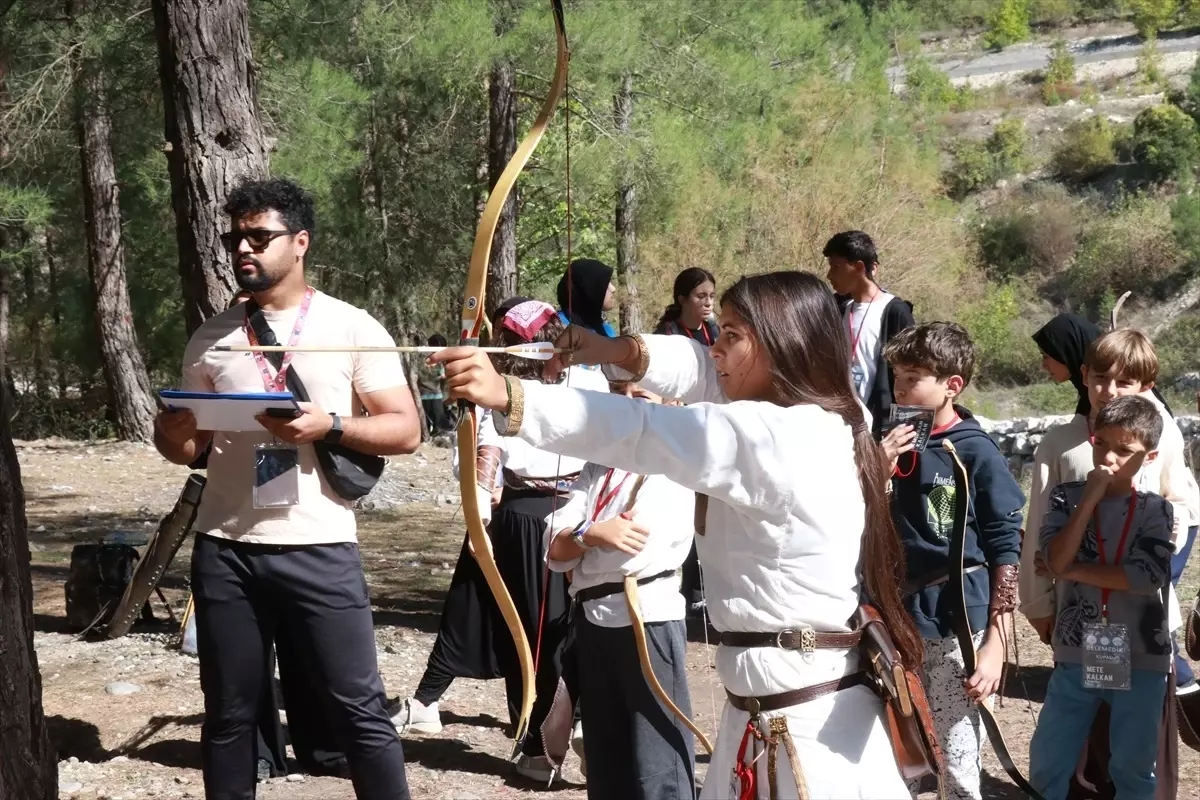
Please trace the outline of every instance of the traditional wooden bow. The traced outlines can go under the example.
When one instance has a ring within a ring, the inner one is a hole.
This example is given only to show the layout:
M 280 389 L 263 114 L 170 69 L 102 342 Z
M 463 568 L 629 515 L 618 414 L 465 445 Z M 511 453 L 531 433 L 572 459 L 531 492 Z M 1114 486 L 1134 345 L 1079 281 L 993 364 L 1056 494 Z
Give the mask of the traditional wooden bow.
M 484 302 L 492 242 L 502 209 L 519 175 L 545 132 L 565 86 L 569 56 L 561 0 L 552 0 L 557 42 L 556 68 L 551 88 L 530 131 L 521 143 L 492 189 L 478 226 L 467 277 L 461 320 L 461 344 L 475 346 L 479 344 L 480 332 L 486 322 Z M 464 401 L 457 431 L 457 444 L 460 462 L 460 484 L 462 505 L 470 543 L 477 561 L 513 638 L 520 664 L 523 690 L 520 714 L 515 731 L 515 741 L 519 745 L 526 735 L 535 698 L 535 673 L 533 655 L 519 614 L 495 562 L 489 537 L 482 521 L 476 488 L 477 415 L 474 405 Z
M 676 705 L 657 679 L 651 662 L 641 609 L 637 577 L 632 575 L 624 578 L 624 590 L 633 633 L 635 638 L 641 669 L 651 690 L 669 712 L 673 714 L 695 735 L 710 756 L 713 752 L 713 747 L 710 741 L 695 723 Z M 639 475 L 634 485 L 625 511 L 632 510 L 646 476 Z
M 942 441 L 942 447 L 949 454 L 955 477 L 955 519 L 950 541 L 950 574 L 947 589 L 950 593 L 954 614 L 953 627 L 964 661 L 965 675 L 970 676 L 976 671 L 977 655 L 966 609 L 963 563 L 965 552 L 970 494 L 968 473 L 953 444 L 948 439 Z M 1017 787 L 1033 800 L 1044 800 L 1021 773 L 1010 753 L 988 698 L 978 704 L 981 720 L 1000 764 Z

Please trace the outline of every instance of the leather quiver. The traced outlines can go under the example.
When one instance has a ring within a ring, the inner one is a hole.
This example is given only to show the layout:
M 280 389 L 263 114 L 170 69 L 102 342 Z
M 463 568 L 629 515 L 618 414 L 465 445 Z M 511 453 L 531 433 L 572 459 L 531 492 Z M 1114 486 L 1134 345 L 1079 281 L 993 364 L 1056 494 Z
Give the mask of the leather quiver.
M 926 776 L 932 776 L 941 782 L 944 769 L 944 759 L 937 737 L 931 711 L 921 678 L 916 672 L 906 669 L 885 624 L 875 607 L 863 604 L 858 610 L 850 624 L 863 633 L 859 649 L 867 670 L 874 678 L 885 707 L 884 718 L 899 770 L 906 781 L 918 781 Z

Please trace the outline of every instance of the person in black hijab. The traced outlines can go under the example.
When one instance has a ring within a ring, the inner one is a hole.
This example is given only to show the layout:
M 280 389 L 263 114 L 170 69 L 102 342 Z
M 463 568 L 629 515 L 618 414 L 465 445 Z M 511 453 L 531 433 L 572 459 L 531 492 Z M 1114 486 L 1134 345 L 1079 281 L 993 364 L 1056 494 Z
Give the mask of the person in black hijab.
M 1082 374 L 1082 368 L 1087 350 L 1091 343 L 1102 335 L 1100 328 L 1086 319 L 1076 314 L 1062 313 L 1053 318 L 1042 327 L 1032 337 L 1043 354 L 1042 366 L 1056 382 L 1070 381 L 1077 391 L 1078 397 L 1076 413 L 1087 417 L 1091 410 L 1087 389 Z
M 1043 354 L 1042 366 L 1057 383 L 1070 380 L 1078 394 L 1076 413 L 1088 417 L 1091 409 L 1088 393 L 1082 374 L 1082 368 L 1088 348 L 1102 333 L 1101 329 L 1093 323 L 1076 314 L 1062 313 L 1053 318 L 1034 334 L 1033 338 Z M 1175 416 L 1162 394 L 1156 386 L 1151 391 L 1170 416 Z
M 567 323 L 588 329 L 611 338 L 617 334 L 603 318 L 604 313 L 616 305 L 615 288 L 612 283 L 612 268 L 600 261 L 593 259 L 574 259 L 557 285 L 557 297 L 560 309 L 560 315 Z

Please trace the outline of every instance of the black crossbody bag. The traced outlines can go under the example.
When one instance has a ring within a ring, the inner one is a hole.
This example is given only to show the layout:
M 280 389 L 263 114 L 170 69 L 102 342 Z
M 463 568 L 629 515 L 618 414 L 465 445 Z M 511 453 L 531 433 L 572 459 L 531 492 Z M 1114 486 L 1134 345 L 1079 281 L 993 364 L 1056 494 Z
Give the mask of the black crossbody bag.
M 379 480 L 386 464 L 384 457 L 362 453 L 340 444 L 334 444 L 322 441 L 311 442 L 321 468 L 330 486 L 337 495 L 347 500 L 356 500 L 368 494 Z M 260 345 L 277 347 L 279 343 L 257 303 L 251 299 L 245 302 L 247 319 Z M 289 366 L 286 375 L 286 385 L 297 401 L 308 402 L 310 398 L 303 383 L 293 366 Z M 278 372 L 282 365 L 284 353 L 279 352 L 262 353 Z

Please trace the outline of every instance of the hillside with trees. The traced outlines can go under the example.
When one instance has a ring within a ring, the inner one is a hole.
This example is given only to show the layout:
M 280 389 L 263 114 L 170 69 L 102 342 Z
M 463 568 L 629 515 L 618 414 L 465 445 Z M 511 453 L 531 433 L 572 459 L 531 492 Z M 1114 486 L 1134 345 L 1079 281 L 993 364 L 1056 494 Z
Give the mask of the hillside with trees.
M 886 286 L 914 301 L 920 319 L 951 318 L 968 325 L 984 350 L 983 390 L 1038 382 L 1031 330 L 1056 310 L 1075 309 L 1101 319 L 1119 292 L 1134 289 L 1127 312 L 1155 332 L 1170 380 L 1193 369 L 1200 319 L 1188 312 L 1200 296 L 1200 199 L 1193 190 L 1200 153 L 1200 77 L 1187 78 L 1195 53 L 1167 52 L 1200 18 L 1197 0 L 911 0 L 736 2 L 732 0 L 571 0 L 565 4 L 572 55 L 568 98 L 520 181 L 492 251 L 492 303 L 514 291 L 550 299 L 569 254 L 620 265 L 625 322 L 654 323 L 679 268 L 704 265 L 726 285 L 742 274 L 787 267 L 824 272 L 821 245 L 836 230 L 862 227 L 880 242 Z M 319 205 L 310 276 L 320 288 L 371 309 L 400 340 L 454 331 L 474 228 L 487 193 L 546 94 L 555 56 L 549 0 L 290 0 L 202 3 L 132 0 L 49 2 L 0 3 L 0 364 L 14 435 L 146 438 L 156 388 L 175 385 L 186 334 L 228 300 L 233 286 L 213 204 L 236 176 L 268 172 L 293 178 L 313 192 Z M 950 79 L 948 63 L 1029 47 L 1034 39 L 1050 49 L 1042 68 L 1003 81 Z M 1137 64 L 1123 74 L 1075 65 L 1104 36 L 1137 42 Z M 192 135 L 197 120 L 217 120 L 227 127 L 203 148 Z M 243 39 L 217 16 L 235 12 L 245 17 Z M 215 40 L 240 58 L 214 59 L 204 49 Z M 1019 401 L 1038 408 L 1041 385 Z

